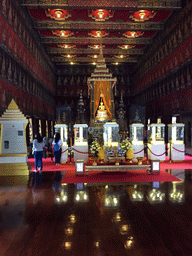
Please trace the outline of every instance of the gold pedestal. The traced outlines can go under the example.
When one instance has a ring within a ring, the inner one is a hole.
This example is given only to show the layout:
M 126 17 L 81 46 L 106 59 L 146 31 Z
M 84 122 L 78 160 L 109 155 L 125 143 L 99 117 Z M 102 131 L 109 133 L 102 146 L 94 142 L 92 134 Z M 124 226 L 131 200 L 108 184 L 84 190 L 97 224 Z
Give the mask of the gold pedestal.
M 138 163 L 138 165 L 142 165 L 142 160 L 145 158 L 141 157 L 137 157 Z
M 92 157 L 89 159 L 93 161 L 92 165 L 96 166 L 97 164 L 98 157 Z
M 114 162 L 115 160 L 115 165 L 119 165 L 120 161 L 124 161 L 125 158 L 121 156 L 114 156 L 112 157 L 108 157 L 109 162 Z

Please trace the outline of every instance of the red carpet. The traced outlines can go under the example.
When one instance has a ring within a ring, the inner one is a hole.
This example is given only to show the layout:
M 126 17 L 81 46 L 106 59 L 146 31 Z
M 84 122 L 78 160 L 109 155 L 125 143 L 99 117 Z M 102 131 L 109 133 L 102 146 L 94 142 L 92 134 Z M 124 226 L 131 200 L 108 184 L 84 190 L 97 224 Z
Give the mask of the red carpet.
M 173 163 L 165 162 L 160 164 L 161 168 L 160 174 L 149 175 L 146 170 L 141 170 L 122 172 L 96 172 L 90 171 L 88 175 L 75 175 L 75 163 L 70 164 L 68 163 L 56 167 L 54 162 L 51 163 L 51 158 L 46 158 L 48 159 L 43 159 L 43 171 L 66 171 L 65 175 L 61 183 L 102 183 L 106 182 L 110 183 L 115 182 L 153 182 L 158 181 L 162 182 L 171 181 L 181 181 L 177 178 L 162 169 L 191 169 L 192 163 L 185 162 L 181 163 Z M 33 157 L 27 161 L 31 164 L 33 171 L 35 166 Z
M 182 162 L 177 162 L 169 163 L 169 161 L 167 157 L 165 161 L 160 163 L 160 168 L 161 170 L 172 169 L 192 169 L 192 157 L 190 156 L 185 156 L 185 160 Z M 58 166 L 57 167 L 53 161 L 52 163 L 50 158 L 46 158 L 48 159 L 43 159 L 43 171 L 75 171 L 75 166 L 74 162 L 71 164 L 68 163 L 63 165 Z M 29 158 L 28 161 L 31 164 L 33 171 L 35 168 L 34 158 Z M 87 165 L 91 165 L 92 163 L 90 160 L 87 164 Z M 146 164 L 145 160 L 142 164 Z M 125 162 L 124 164 L 126 164 Z
M 175 181 L 179 181 L 181 180 L 177 178 L 162 170 L 159 174 L 148 175 L 146 171 L 147 170 L 136 170 L 138 171 L 119 172 L 115 172 L 91 173 L 88 175 L 65 175 L 62 181 L 62 183 L 109 183 L 117 182 L 115 183 L 126 182 L 153 182 L 160 181 L 158 182 Z

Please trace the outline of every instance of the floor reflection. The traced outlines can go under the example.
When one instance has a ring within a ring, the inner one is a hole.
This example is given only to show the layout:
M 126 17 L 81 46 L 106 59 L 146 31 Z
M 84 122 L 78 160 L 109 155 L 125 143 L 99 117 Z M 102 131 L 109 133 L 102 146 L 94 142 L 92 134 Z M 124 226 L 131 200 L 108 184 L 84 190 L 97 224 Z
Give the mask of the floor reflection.
M 192 247 L 192 222 L 191 218 L 192 208 L 191 170 L 168 170 L 173 175 L 182 175 L 183 180 L 179 182 L 160 182 L 97 184 L 86 183 L 68 184 L 53 183 L 48 186 L 44 184 L 40 186 L 29 188 L 22 186 L 0 187 L 0 244 L 2 251 L 1 255 L 74 255 L 145 255 L 191 255 Z

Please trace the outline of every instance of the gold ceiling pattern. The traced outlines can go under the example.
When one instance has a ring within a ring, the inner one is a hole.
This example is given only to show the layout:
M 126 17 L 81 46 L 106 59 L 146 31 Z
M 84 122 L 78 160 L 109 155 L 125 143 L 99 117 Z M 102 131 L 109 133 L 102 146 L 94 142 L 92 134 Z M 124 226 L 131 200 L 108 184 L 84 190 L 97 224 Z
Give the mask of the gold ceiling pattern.
M 110 0 L 101 1 L 71 0 L 23 0 L 22 5 L 29 13 L 33 21 L 34 29 L 37 30 L 41 38 L 41 43 L 45 45 L 52 61 L 57 65 L 66 65 L 70 64 L 72 58 L 74 63 L 88 65 L 93 64 L 99 53 L 99 48 L 102 43 L 103 47 L 103 54 L 107 64 L 122 63 L 134 63 L 138 61 L 139 57 L 147 51 L 147 47 L 152 44 L 155 37 L 164 27 L 166 22 L 174 12 L 181 7 L 180 0 L 151 0 L 147 1 L 141 0 L 124 0 L 120 1 Z

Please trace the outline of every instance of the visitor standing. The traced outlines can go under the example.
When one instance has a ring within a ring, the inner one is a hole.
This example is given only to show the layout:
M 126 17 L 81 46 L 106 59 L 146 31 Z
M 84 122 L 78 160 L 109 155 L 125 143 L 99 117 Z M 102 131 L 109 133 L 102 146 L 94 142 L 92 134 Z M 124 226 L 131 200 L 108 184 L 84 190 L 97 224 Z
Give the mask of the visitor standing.
M 44 144 L 43 153 L 43 158 L 45 158 L 46 160 L 47 156 L 47 152 L 48 148 L 47 150 L 48 146 L 48 139 L 49 138 L 45 137 L 43 139 Z
M 53 146 L 54 146 L 53 150 L 55 158 L 55 162 L 57 166 L 58 165 L 60 164 L 61 156 L 61 151 L 62 141 L 60 137 L 60 133 L 55 133 L 57 134 L 53 137 L 55 137 L 53 141 Z
M 43 141 L 43 137 L 38 133 L 35 137 L 35 139 L 33 141 L 33 149 L 35 161 L 35 170 L 37 173 L 38 169 L 39 166 L 40 172 L 41 174 L 43 166 L 42 162 L 43 154 L 43 150 L 44 146 L 45 146 Z
M 54 158 L 53 149 L 53 140 L 52 136 L 49 140 L 48 145 L 48 152 L 50 153 L 51 161 L 52 163 L 53 161 L 53 156 Z

